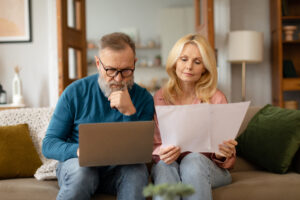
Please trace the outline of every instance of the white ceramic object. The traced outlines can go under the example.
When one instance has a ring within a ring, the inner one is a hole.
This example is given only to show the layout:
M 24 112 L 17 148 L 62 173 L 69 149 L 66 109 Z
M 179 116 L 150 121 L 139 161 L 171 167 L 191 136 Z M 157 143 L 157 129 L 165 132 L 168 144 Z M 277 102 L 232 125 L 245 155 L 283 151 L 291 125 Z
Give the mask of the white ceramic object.
M 15 67 L 15 74 L 13 80 L 13 86 L 12 90 L 13 96 L 13 104 L 16 105 L 24 105 L 24 99 L 22 95 L 22 87 L 21 80 L 19 74 L 20 69 L 17 67 L 19 66 Z
M 285 27 L 284 25 L 283 30 L 285 34 L 285 40 L 288 41 L 293 41 L 293 35 L 296 30 L 297 30 L 297 26 L 289 25 L 286 26 Z

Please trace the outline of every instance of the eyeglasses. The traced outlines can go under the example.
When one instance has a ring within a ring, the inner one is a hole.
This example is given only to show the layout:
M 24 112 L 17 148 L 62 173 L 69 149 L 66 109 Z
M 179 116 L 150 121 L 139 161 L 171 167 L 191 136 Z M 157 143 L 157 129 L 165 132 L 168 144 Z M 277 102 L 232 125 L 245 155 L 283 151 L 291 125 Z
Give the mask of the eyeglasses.
M 114 77 L 118 76 L 119 73 L 121 73 L 122 78 L 130 77 L 133 73 L 135 69 L 136 68 L 130 69 L 124 69 L 118 70 L 114 68 L 106 68 L 100 59 L 101 58 L 98 58 L 100 62 L 103 67 L 103 68 L 106 72 L 106 75 L 110 77 Z

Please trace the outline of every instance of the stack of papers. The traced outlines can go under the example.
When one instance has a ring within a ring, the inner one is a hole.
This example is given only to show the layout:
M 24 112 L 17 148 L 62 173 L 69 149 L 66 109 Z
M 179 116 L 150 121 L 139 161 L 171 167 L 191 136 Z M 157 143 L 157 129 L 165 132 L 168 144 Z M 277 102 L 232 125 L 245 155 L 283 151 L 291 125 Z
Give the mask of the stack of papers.
M 203 104 L 181 105 L 155 106 L 163 146 L 168 146 L 173 145 L 181 147 L 181 152 L 189 151 L 194 152 L 212 152 L 219 153 L 219 149 L 218 145 L 223 143 L 223 142 L 231 139 L 235 139 L 250 104 L 249 100 L 248 102 L 224 104 Z

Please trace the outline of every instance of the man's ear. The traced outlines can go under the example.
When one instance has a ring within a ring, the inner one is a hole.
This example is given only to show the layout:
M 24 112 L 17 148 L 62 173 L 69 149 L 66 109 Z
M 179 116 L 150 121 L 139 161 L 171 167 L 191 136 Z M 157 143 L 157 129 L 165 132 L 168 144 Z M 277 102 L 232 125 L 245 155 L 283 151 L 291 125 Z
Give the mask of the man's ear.
M 134 66 L 135 65 L 138 59 L 139 58 L 135 58 L 134 62 Z
M 96 65 L 99 71 L 100 62 L 99 64 L 99 59 L 96 55 L 95 58 Z

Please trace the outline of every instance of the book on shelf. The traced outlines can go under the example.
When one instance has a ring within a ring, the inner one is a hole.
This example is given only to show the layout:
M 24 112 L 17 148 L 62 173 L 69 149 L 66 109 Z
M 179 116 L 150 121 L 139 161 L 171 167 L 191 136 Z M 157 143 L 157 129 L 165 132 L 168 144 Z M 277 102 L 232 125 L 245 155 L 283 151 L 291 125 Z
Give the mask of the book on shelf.
M 283 60 L 283 77 L 286 78 L 294 78 L 298 77 L 293 63 L 292 60 Z
M 289 14 L 288 11 L 287 4 L 286 0 L 282 0 L 282 16 L 287 16 Z

